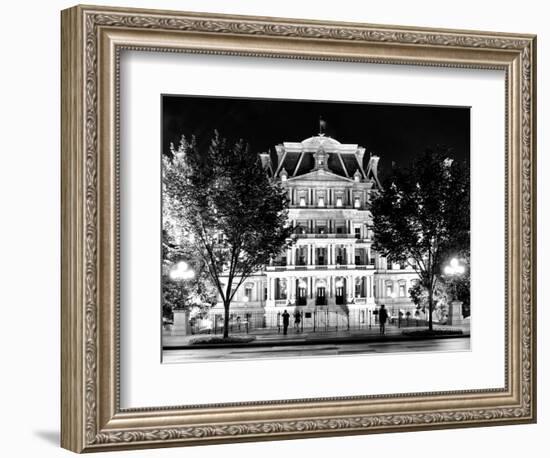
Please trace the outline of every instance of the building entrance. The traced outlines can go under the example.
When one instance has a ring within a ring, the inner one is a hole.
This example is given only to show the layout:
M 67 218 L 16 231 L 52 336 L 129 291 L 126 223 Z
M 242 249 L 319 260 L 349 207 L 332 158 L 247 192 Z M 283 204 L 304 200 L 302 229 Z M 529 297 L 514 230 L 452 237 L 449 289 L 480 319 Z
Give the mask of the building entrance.
M 305 306 L 307 303 L 307 295 L 306 288 L 304 287 L 300 287 L 298 288 L 297 305 L 300 306 Z
M 335 301 L 337 305 L 343 305 L 345 302 L 345 288 L 342 284 L 342 286 L 338 286 L 336 287 L 335 296 Z
M 324 287 L 317 287 L 316 305 L 325 305 L 327 304 L 326 299 L 326 288 Z

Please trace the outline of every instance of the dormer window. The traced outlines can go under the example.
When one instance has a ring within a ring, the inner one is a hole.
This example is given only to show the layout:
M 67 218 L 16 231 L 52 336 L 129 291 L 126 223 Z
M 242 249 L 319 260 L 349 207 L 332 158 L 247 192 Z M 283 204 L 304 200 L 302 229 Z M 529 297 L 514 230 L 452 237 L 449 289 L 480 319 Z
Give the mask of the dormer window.
M 354 180 L 355 182 L 359 182 L 361 179 L 361 172 L 360 174 L 359 170 L 356 170 L 355 174 L 354 175 Z
M 284 168 L 283 168 L 280 173 L 279 175 L 281 179 L 282 182 L 285 182 L 287 180 L 288 176 L 288 174 Z
M 328 170 L 327 165 L 328 158 L 328 154 L 324 149 L 322 146 L 314 153 L 315 166 L 315 170 L 323 169 L 324 170 Z

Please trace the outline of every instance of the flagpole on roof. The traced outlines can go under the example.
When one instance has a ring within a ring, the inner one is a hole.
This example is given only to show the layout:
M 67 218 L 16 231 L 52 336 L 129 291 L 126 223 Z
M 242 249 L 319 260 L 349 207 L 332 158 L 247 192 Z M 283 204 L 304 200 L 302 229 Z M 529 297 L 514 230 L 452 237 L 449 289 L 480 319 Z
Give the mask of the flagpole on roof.
M 326 127 L 326 121 L 320 115 L 319 120 L 319 135 L 321 136 L 325 135 Z

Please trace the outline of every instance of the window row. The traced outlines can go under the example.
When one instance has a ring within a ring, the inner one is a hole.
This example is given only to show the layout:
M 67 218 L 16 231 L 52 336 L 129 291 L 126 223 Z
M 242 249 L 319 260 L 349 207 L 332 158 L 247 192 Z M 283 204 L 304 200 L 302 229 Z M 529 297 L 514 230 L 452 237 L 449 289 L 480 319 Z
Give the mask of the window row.
M 300 189 L 292 188 L 288 191 L 291 205 L 301 207 L 306 207 L 310 206 L 338 208 L 342 207 L 353 207 L 358 209 L 362 208 L 368 202 L 367 191 L 342 190 L 322 189 Z
M 366 223 L 357 222 L 348 220 L 314 220 L 298 219 L 293 222 L 296 227 L 295 233 L 299 235 L 312 234 L 326 235 L 326 234 L 349 235 L 354 235 L 355 239 L 369 238 L 373 238 L 373 229 Z

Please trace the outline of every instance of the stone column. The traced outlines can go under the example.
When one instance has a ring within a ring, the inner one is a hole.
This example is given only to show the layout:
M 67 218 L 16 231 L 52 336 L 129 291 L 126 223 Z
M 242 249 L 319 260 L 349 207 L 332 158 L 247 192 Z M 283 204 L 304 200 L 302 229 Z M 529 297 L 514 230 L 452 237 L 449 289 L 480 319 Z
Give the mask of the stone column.
M 191 335 L 191 329 L 189 321 L 189 310 L 177 309 L 179 310 L 174 310 L 173 315 L 174 315 L 172 332 L 179 335 Z
M 342 244 L 343 251 L 344 249 L 345 251 L 345 255 L 342 256 L 342 263 L 347 265 L 348 262 L 349 250 L 348 244 Z
M 256 300 L 262 302 L 264 300 L 262 292 L 262 282 L 261 280 L 256 283 Z
M 464 324 L 464 321 L 462 313 L 462 307 L 463 301 L 453 300 L 449 305 L 449 310 L 447 324 L 455 326 Z
M 312 264 L 315 265 L 317 264 L 317 258 L 316 260 L 317 254 L 317 246 L 314 244 L 312 244 Z
M 288 301 L 292 299 L 291 283 L 290 279 L 291 281 L 290 277 L 286 277 L 286 300 Z

